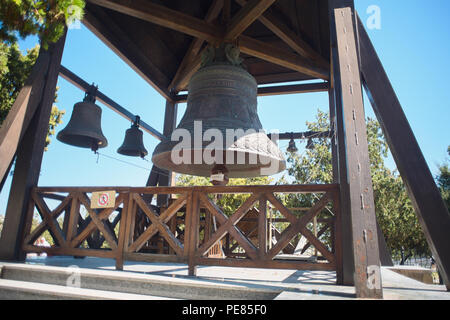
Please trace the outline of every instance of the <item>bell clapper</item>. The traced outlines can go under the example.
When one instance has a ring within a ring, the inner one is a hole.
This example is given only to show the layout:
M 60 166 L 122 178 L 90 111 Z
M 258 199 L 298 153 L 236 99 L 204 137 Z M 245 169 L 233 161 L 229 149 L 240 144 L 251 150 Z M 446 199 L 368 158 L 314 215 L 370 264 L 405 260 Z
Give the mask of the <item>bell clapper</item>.
M 228 170 L 225 165 L 220 164 L 216 164 L 212 169 L 211 171 L 210 182 L 214 185 L 220 185 L 224 186 L 228 184 L 229 180 L 228 175 Z

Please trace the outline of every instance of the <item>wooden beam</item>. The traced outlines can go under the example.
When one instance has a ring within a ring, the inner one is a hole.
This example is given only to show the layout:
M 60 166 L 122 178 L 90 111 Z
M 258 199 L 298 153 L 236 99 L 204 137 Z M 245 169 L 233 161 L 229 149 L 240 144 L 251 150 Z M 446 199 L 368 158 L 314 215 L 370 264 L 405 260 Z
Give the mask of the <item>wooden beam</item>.
M 50 53 L 42 49 L 32 70 L 23 87 L 20 91 L 0 129 L 0 177 L 2 182 L 5 180 L 10 168 L 18 146 L 28 127 L 34 114 L 38 107 L 44 86 L 44 79 L 49 65 Z
M 271 10 L 267 10 L 260 16 L 259 16 L 258 20 L 282 40 L 290 47 L 300 55 L 304 57 L 313 61 L 323 68 L 328 69 L 330 65 L 322 56 L 318 53 L 305 41 L 292 30 L 274 14 Z M 235 0 L 239 5 L 244 6 L 248 4 L 247 0 Z
M 450 215 L 447 209 L 428 166 L 393 88 L 379 58 L 361 21 L 358 19 L 358 32 L 361 61 L 361 70 L 363 78 L 363 84 L 390 148 L 398 169 L 405 184 L 426 238 L 448 290 L 450 290 Z
M 101 7 L 91 8 L 94 6 L 90 5 L 85 8 L 85 15 L 82 23 L 92 32 L 107 46 L 148 83 L 158 92 L 167 99 L 171 99 L 171 95 L 166 88 L 170 80 L 167 77 L 137 46 L 128 36 L 104 11 Z
M 132 2 L 127 0 L 88 0 L 88 2 L 138 18 L 167 28 L 191 35 L 191 36 L 213 42 L 217 39 L 223 38 L 223 32 L 221 28 L 208 23 L 203 20 L 168 8 L 162 5 L 155 4 L 151 2 L 143 0 L 133 0 Z
M 37 97 L 31 102 L 37 104 L 34 114 L 30 120 L 28 128 L 22 128 L 25 132 L 21 141 L 17 149 L 17 156 L 13 179 L 10 191 L 3 229 L 0 240 L 0 259 L 7 260 L 24 260 L 25 256 L 22 249 L 22 242 L 26 225 L 32 224 L 27 222 L 28 215 L 31 193 L 31 189 L 37 185 L 39 178 L 42 160 L 51 112 L 52 106 L 54 101 L 57 81 L 66 35 L 66 29 L 63 35 L 57 43 L 50 45 L 47 54 L 49 63 L 43 64 L 47 66 L 42 70 L 45 80 L 41 80 L 43 87 L 42 93 L 37 92 Z M 32 113 L 31 109 L 24 105 L 21 109 L 25 107 L 26 113 Z M 31 103 L 30 99 L 27 104 Z M 43 54 L 44 50 L 40 50 Z
M 333 25 L 331 29 L 332 37 L 337 40 L 337 45 L 334 49 L 337 54 L 337 60 L 332 62 L 339 71 L 334 78 L 335 88 L 339 93 L 339 97 L 336 101 L 336 116 L 340 118 L 343 125 L 344 150 L 347 161 L 347 175 L 341 177 L 341 189 L 347 190 L 351 221 L 351 230 L 355 271 L 354 279 L 357 298 L 382 298 L 382 287 L 375 209 L 368 151 L 367 133 L 363 103 L 357 47 L 355 35 L 353 8 L 349 6 L 340 7 L 342 0 L 333 0 L 331 4 Z
M 307 93 L 324 92 L 328 91 L 328 82 L 322 82 L 320 83 L 314 83 L 291 85 L 272 86 L 262 87 L 258 88 L 257 92 L 258 96 L 270 96 L 277 95 L 294 94 Z M 174 100 L 178 103 L 183 103 L 187 102 L 187 93 L 182 95 L 178 95 L 174 96 Z
M 175 129 L 177 120 L 177 109 L 178 111 L 177 103 L 173 103 L 169 101 L 166 101 L 165 109 L 164 124 L 163 133 L 169 140 L 172 133 Z M 161 186 L 171 186 L 175 184 L 174 177 L 175 179 L 175 173 L 158 167 L 159 172 L 158 185 Z M 157 196 L 157 202 L 158 206 L 165 206 L 168 204 L 169 194 L 162 194 Z
M 169 91 L 173 91 L 177 92 L 186 86 L 187 81 L 190 79 L 190 75 L 189 70 L 196 69 L 197 64 L 199 65 L 197 61 L 193 64 L 195 59 L 198 55 L 203 44 L 204 44 L 204 40 L 199 38 L 195 38 L 191 43 L 188 50 L 179 66 L 177 71 L 168 88 Z M 214 0 L 209 9 L 205 17 L 204 22 L 210 23 L 217 18 L 223 8 L 224 0 Z
M 261 14 L 273 4 L 277 0 L 250 0 L 242 7 L 232 19 L 229 24 L 225 36 L 225 40 L 233 40 L 243 33 L 254 21 L 258 19 Z
M 210 24 L 202 20 L 165 7 L 141 0 L 135 0 L 132 5 L 127 0 L 89 0 L 90 3 L 96 4 L 147 21 L 212 42 L 219 42 L 224 40 L 224 34 L 221 28 Z M 239 46 L 242 52 L 259 58 L 311 76 L 317 78 L 328 80 L 330 71 L 321 67 L 300 56 L 246 36 L 239 37 Z
M 120 105 L 100 91 L 98 90 L 96 93 L 96 99 L 103 104 L 129 121 L 134 122 L 137 116 L 135 115 Z M 83 91 L 87 91 L 91 85 L 79 77 L 71 71 L 65 67 L 61 66 L 59 71 L 59 75 L 66 80 Z M 139 121 L 139 127 L 157 139 L 161 141 L 166 139 L 166 137 L 155 129 L 142 120 Z
M 311 76 L 315 78 L 327 80 L 329 79 L 329 70 L 320 67 L 308 60 L 296 54 L 284 50 L 272 45 L 251 38 L 246 36 L 241 36 L 239 39 L 239 45 L 241 52 L 261 59 Z
M 288 85 L 276 86 L 258 87 L 258 96 L 270 96 L 277 95 L 294 94 L 307 93 L 324 92 L 328 92 L 328 82 L 323 82 L 319 83 L 310 83 L 306 84 Z

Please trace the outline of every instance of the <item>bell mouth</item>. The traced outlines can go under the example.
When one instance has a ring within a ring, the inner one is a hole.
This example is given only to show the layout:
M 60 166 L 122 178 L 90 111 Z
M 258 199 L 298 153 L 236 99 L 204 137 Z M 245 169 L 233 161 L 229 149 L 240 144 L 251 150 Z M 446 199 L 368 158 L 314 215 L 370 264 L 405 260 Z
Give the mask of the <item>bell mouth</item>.
M 92 133 L 90 136 L 86 136 L 80 135 L 87 132 L 83 132 L 79 134 L 66 134 L 62 131 L 57 134 L 57 139 L 63 143 L 78 147 L 85 148 L 89 148 L 93 150 L 97 150 L 99 148 L 103 148 L 108 145 L 107 141 L 100 137 L 96 138 L 91 137 L 96 133 Z
M 218 164 L 222 164 L 226 166 L 229 178 L 249 177 L 268 176 L 276 174 L 286 169 L 286 162 L 284 156 L 275 143 L 270 140 L 265 133 L 256 133 L 239 138 L 234 142 L 227 145 L 213 147 L 208 146 L 210 142 L 205 142 L 199 147 L 191 145 L 184 148 L 177 146 L 179 142 L 169 141 L 162 142 L 156 147 L 152 157 L 152 161 L 157 167 L 180 173 L 199 176 L 209 177 L 213 168 Z
M 259 155 L 255 153 L 235 151 L 221 151 L 229 158 L 240 159 L 244 159 L 243 163 L 225 163 L 226 168 L 229 170 L 228 176 L 231 178 L 245 178 L 274 175 L 286 169 L 286 164 L 285 160 L 276 159 L 266 156 Z M 213 168 L 220 163 L 216 162 L 209 164 L 205 162 L 194 164 L 195 154 L 203 154 L 204 150 L 200 149 L 194 150 L 181 150 L 181 157 L 188 157 L 192 160 L 192 164 L 186 163 L 174 163 L 171 159 L 171 151 L 160 153 L 153 156 L 152 161 L 157 167 L 166 169 L 174 172 L 198 176 L 210 177 Z M 256 164 L 248 160 L 254 156 L 257 159 Z

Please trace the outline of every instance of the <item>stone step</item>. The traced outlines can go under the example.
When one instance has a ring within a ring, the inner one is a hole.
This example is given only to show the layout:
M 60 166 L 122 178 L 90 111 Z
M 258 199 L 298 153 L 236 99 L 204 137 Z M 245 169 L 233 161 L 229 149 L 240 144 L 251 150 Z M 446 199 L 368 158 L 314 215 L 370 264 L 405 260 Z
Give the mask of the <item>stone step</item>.
M 55 285 L 25 281 L 0 279 L 0 300 L 173 300 L 169 298 L 146 295 L 132 294 L 128 293 L 107 291 Z
M 210 300 L 270 300 L 275 298 L 282 290 L 247 284 L 229 284 L 214 280 L 208 280 L 195 278 L 191 279 L 133 272 L 80 268 L 72 268 L 16 263 L 0 263 L 2 279 L 51 285 L 56 285 L 62 287 L 78 286 L 82 289 L 89 289 L 112 292 L 179 299 Z

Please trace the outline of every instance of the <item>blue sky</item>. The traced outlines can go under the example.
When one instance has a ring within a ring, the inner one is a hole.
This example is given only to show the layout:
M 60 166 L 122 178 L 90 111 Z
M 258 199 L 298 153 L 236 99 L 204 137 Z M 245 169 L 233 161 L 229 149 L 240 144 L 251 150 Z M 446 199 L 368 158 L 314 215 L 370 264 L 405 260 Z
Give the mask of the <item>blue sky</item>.
M 447 79 L 450 69 L 450 22 L 447 16 L 450 9 L 450 0 L 421 1 L 417 0 L 356 0 L 356 7 L 362 20 L 366 21 L 370 16 L 365 12 L 370 5 L 377 5 L 381 10 L 381 30 L 368 30 L 370 36 L 394 87 L 424 155 L 433 174 L 437 174 L 437 168 L 447 157 L 446 149 L 450 142 L 450 90 Z M 99 152 L 116 159 L 98 156 L 89 150 L 66 145 L 53 138 L 48 150 L 44 156 L 39 186 L 145 186 L 151 166 L 150 157 L 146 160 L 119 155 L 116 151 L 123 141 L 125 131 L 131 123 L 99 103 L 103 110 L 102 121 L 103 134 L 107 137 L 109 146 Z M 97 84 L 101 91 L 158 130 L 162 132 L 165 101 L 157 92 L 82 25 L 80 29 L 69 30 L 62 64 L 88 82 Z M 328 111 L 328 98 L 326 93 L 262 97 L 258 99 L 258 109 L 260 120 L 266 130 L 277 129 L 281 132 L 302 131 L 306 129 L 305 122 L 313 120 L 318 109 Z M 81 101 L 84 93 L 60 78 L 57 107 L 66 110 L 64 122 L 57 128 L 57 132 L 64 128 L 70 117 L 74 103 Z M 0 214 L 5 212 L 11 177 L 9 177 L 0 196 Z M 144 132 L 144 142 L 150 156 L 158 141 Z M 33 46 L 37 39 L 29 38 L 20 42 L 22 49 Z M 367 116 L 375 117 L 366 98 L 365 105 Z M 186 105 L 179 105 L 178 121 L 184 113 Z M 396 166 L 390 158 L 387 162 L 392 169 Z M 279 144 L 285 150 L 288 141 Z M 297 142 L 300 149 L 304 145 Z

